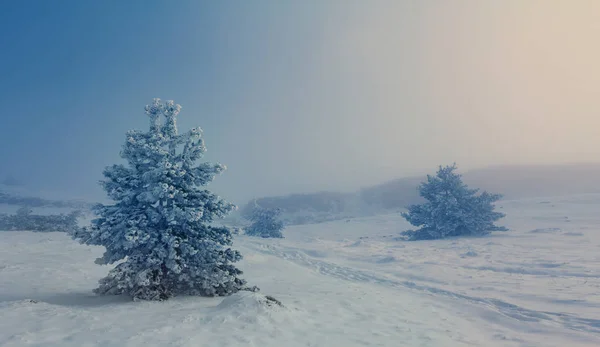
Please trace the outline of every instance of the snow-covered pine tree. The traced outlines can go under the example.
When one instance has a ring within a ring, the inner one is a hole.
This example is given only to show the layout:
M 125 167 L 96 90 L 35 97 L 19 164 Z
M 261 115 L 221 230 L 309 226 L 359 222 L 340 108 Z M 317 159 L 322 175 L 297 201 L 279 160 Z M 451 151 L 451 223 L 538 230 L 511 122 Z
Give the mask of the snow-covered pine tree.
M 252 236 L 257 236 L 265 238 L 283 238 L 282 231 L 284 228 L 284 223 L 278 219 L 278 217 L 282 211 L 278 208 L 266 208 L 255 205 L 250 217 L 251 225 L 246 229 L 245 234 Z
M 224 217 L 236 207 L 202 187 L 212 181 L 214 177 L 225 169 L 225 165 L 206 163 L 196 164 L 206 150 L 199 127 L 178 135 L 176 119 L 181 107 L 170 101 L 164 103 L 155 98 L 153 104 L 146 106 L 145 110 L 150 119 L 149 132 L 129 131 L 120 156 L 129 164 L 108 166 L 103 173 L 106 179 L 100 182 L 108 195 L 115 203 L 111 205 L 97 205 L 95 210 L 99 218 L 93 220 L 91 226 L 72 235 L 82 243 L 107 247 L 103 257 L 96 260 L 96 264 L 111 264 L 123 260 L 102 280 L 95 292 L 99 294 L 127 294 L 135 299 L 152 300 L 163 300 L 176 295 L 226 296 L 245 288 L 245 281 L 239 277 L 243 273 L 232 264 L 241 259 L 241 253 L 231 249 L 232 235 L 229 228 L 212 224 L 215 219 Z M 159 121 L 164 116 L 164 124 Z
M 488 234 L 492 231 L 503 231 L 508 229 L 494 225 L 493 223 L 506 215 L 494 211 L 494 203 L 500 199 L 502 195 L 485 192 L 478 194 L 479 189 L 470 189 L 463 182 L 460 175 L 455 172 L 456 164 L 444 167 L 440 166 L 436 176 L 427 175 L 427 181 L 422 183 L 419 188 L 420 196 L 428 200 L 424 204 L 408 206 L 408 213 L 402 213 L 403 217 L 413 225 L 421 228 L 417 230 L 410 230 L 403 233 L 411 240 L 441 239 L 446 237 L 469 235 L 475 236 Z

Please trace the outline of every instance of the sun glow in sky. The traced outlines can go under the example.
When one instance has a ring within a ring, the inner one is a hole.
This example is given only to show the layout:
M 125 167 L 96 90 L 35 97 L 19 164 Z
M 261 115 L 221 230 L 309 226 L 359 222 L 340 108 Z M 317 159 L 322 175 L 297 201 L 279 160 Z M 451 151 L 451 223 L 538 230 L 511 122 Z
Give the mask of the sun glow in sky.
M 275 1 L 246 2 L 150 1 L 104 2 L 70 1 L 53 2 L 35 1 L 4 3 L 1 18 L 0 99 L 4 108 L 0 133 L 0 175 L 12 174 L 33 185 L 67 191 L 78 196 L 103 196 L 96 183 L 104 166 L 118 162 L 118 153 L 127 129 L 148 127 L 142 108 L 154 98 L 173 99 L 184 106 L 178 124 L 184 129 L 199 125 L 205 130 L 209 160 L 225 163 L 230 170 L 216 180 L 213 188 L 237 202 L 255 196 L 319 190 L 350 190 L 392 178 L 432 171 L 437 165 L 457 162 L 463 169 L 502 164 L 550 163 L 599 161 L 600 155 L 600 20 L 600 1 L 569 1 L 453 1 Z

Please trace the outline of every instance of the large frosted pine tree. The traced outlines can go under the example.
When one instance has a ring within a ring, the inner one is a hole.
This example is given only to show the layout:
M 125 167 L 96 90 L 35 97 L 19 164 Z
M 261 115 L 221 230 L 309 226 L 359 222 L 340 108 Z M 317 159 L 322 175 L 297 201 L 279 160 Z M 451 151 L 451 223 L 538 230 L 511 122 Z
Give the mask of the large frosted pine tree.
M 242 259 L 240 253 L 231 249 L 232 233 L 228 227 L 214 225 L 213 221 L 226 215 L 236 207 L 203 188 L 226 168 L 220 164 L 202 163 L 196 164 L 206 150 L 199 127 L 178 135 L 176 119 L 181 107 L 172 101 L 163 102 L 155 98 L 153 104 L 146 106 L 145 111 L 150 120 L 149 132 L 129 131 L 120 156 L 127 161 L 127 165 L 113 165 L 104 170 L 105 179 L 101 183 L 108 195 L 115 203 L 111 205 L 99 205 L 95 208 L 99 218 L 93 220 L 90 227 L 72 236 L 84 244 L 105 246 L 106 250 L 103 256 L 95 261 L 99 264 L 110 264 L 122 261 L 102 280 L 95 292 L 99 294 L 127 294 L 135 299 L 152 300 L 163 300 L 175 295 L 225 296 L 244 288 L 246 282 L 238 276 L 243 273 L 232 264 Z
M 469 235 L 474 236 L 487 234 L 493 231 L 508 229 L 496 226 L 494 222 L 505 216 L 501 213 L 494 211 L 494 203 L 500 199 L 502 195 L 485 192 L 479 193 L 479 189 L 471 189 L 462 181 L 461 176 L 455 172 L 457 165 L 440 167 L 435 176 L 427 175 L 427 181 L 422 183 L 419 188 L 420 196 L 428 201 L 423 204 L 408 206 L 408 212 L 401 215 L 413 225 L 421 228 L 417 230 L 410 230 L 404 233 L 410 240 L 437 239 L 454 236 L 464 236 Z

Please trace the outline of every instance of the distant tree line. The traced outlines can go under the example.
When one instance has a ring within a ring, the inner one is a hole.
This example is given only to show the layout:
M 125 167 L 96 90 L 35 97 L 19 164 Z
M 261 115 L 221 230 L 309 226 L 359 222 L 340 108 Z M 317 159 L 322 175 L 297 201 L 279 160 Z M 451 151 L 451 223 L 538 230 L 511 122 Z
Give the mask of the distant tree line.
M 39 207 L 69 208 L 86 209 L 91 208 L 92 204 L 82 201 L 64 200 L 66 201 L 58 200 L 49 200 L 37 197 L 31 197 L 15 196 L 5 192 L 0 192 L 0 204 L 5 204 L 23 206 L 32 207 L 30 208 Z
M 0 230 L 9 231 L 18 230 L 40 232 L 52 232 L 56 231 L 65 232 L 75 232 L 78 227 L 77 220 L 81 215 L 81 211 L 77 210 L 67 214 L 49 215 L 40 215 L 32 214 L 32 210 L 27 207 L 22 207 L 14 215 L 0 214 Z
M 316 192 L 318 193 L 300 194 L 293 194 L 284 196 L 266 197 L 250 200 L 241 210 L 242 216 L 249 218 L 253 215 L 255 206 L 258 205 L 264 208 L 279 208 L 289 213 L 295 213 L 310 210 L 318 212 L 335 213 L 343 211 L 347 208 L 349 201 L 354 195 L 350 193 L 330 192 Z

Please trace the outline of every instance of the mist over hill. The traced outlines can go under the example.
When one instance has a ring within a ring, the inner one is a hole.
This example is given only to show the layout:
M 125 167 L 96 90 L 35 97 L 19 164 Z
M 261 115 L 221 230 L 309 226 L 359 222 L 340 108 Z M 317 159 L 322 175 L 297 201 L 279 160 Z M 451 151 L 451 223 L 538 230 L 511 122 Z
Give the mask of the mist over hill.
M 354 192 L 319 191 L 320 192 L 261 197 L 250 201 L 243 205 L 238 213 L 233 215 L 229 220 L 235 220 L 250 214 L 255 203 L 263 207 L 283 209 L 282 217 L 287 224 L 304 224 L 371 215 L 403 209 L 407 205 L 420 202 L 417 187 L 427 177 L 421 176 L 400 178 L 360 189 Z M 491 192 L 503 194 L 505 199 L 533 198 L 577 194 L 600 193 L 600 163 L 588 164 L 499 166 L 467 171 L 463 173 L 464 181 L 470 186 Z M 0 185 L 0 204 L 20 206 L 88 209 L 92 206 L 91 202 L 59 196 L 50 196 L 46 193 L 33 191 L 25 185 L 17 184 L 7 184 L 3 181 Z
M 300 224 L 369 215 L 403 209 L 406 205 L 421 202 L 417 189 L 426 176 L 400 178 L 361 189 L 352 193 L 330 192 L 320 192 L 258 198 L 247 203 L 240 211 L 242 216 L 250 214 L 255 203 L 264 207 L 278 207 L 284 210 L 282 217 L 288 224 Z M 504 199 L 532 198 L 576 194 L 600 193 L 600 163 L 586 164 L 499 166 L 473 170 L 463 173 L 464 182 L 472 187 L 491 192 L 503 194 Z
M 55 194 L 53 195 L 46 192 L 39 192 L 28 188 L 27 186 L 19 184 L 7 184 L 4 182 L 0 184 L 0 204 L 19 206 L 24 206 L 32 208 L 44 208 L 48 207 L 53 208 L 80 209 L 89 209 L 92 207 L 93 203 L 79 199 L 73 199 L 65 197 L 60 194 Z
M 466 183 L 475 187 L 503 194 L 505 199 L 529 198 L 594 193 L 600 192 L 600 163 L 589 163 L 585 164 L 549 165 L 507 166 L 492 167 L 469 171 L 463 175 Z

